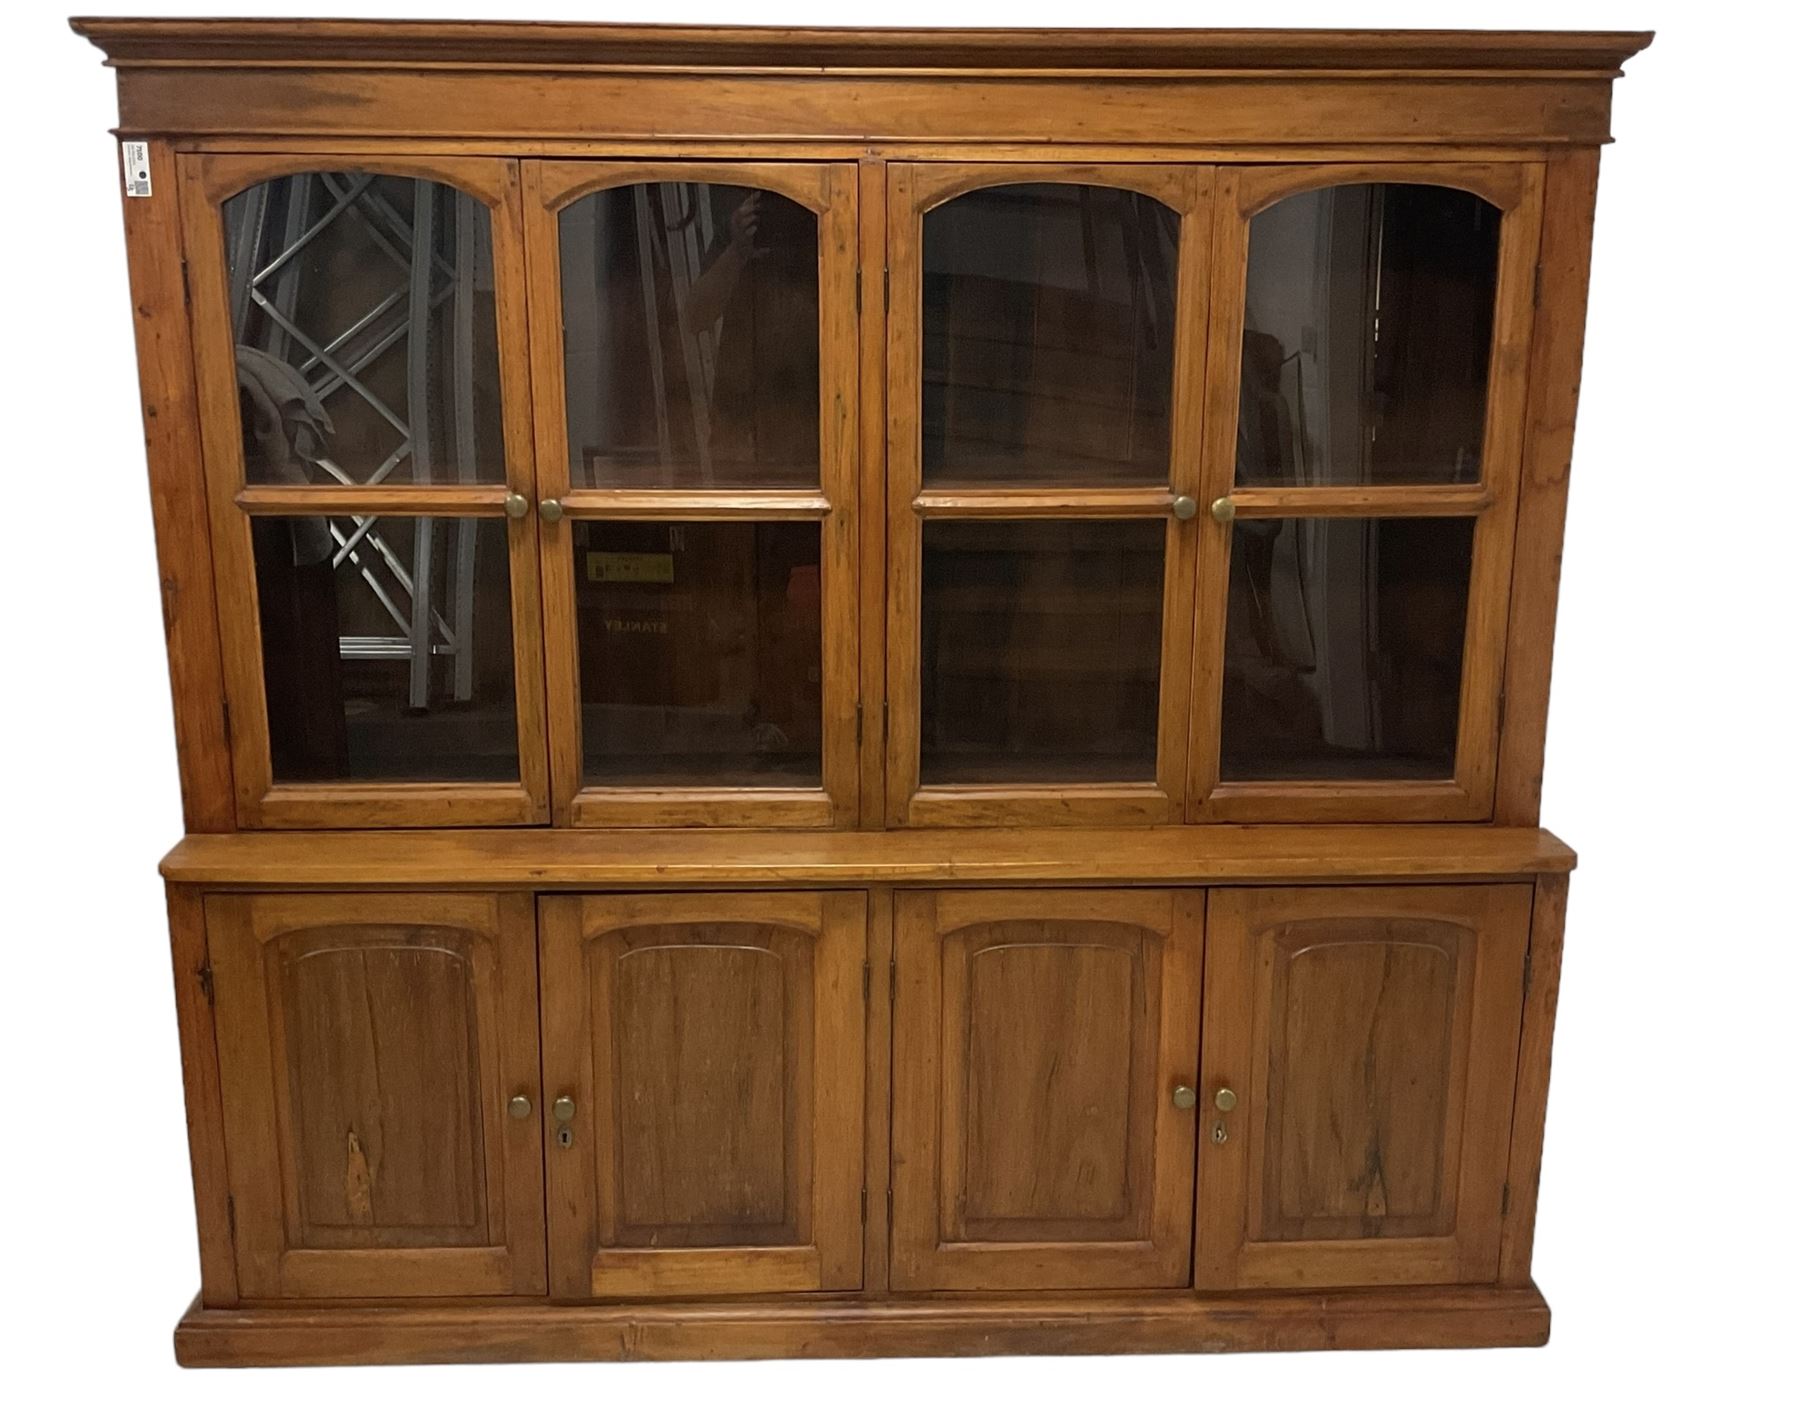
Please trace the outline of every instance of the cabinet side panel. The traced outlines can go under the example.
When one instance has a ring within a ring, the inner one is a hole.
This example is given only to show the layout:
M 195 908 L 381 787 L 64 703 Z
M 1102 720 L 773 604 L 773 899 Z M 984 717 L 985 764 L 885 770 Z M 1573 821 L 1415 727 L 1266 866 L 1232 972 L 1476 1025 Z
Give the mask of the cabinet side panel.
M 196 889 L 171 885 L 167 897 L 192 1177 L 194 1187 L 201 1270 L 201 1302 L 208 1308 L 236 1307 L 238 1298 L 217 1049 L 211 998 L 212 987 L 202 896 Z
M 1494 819 L 1500 825 L 1536 824 L 1539 814 L 1555 618 L 1587 302 L 1588 277 L 1599 155 L 1595 149 L 1556 158 L 1547 163 L 1518 515 L 1514 549 Z
M 149 142 L 151 196 L 122 198 L 145 441 L 185 827 L 190 832 L 230 832 L 235 824 L 232 777 L 226 729 L 206 503 L 202 476 L 175 163 L 167 142 Z
M 1539 876 L 1533 901 L 1527 976 L 1506 1185 L 1507 1201 L 1501 1228 L 1500 1281 L 1509 1286 L 1529 1285 L 1549 1084 L 1553 1030 L 1558 997 L 1569 879 L 1568 875 Z

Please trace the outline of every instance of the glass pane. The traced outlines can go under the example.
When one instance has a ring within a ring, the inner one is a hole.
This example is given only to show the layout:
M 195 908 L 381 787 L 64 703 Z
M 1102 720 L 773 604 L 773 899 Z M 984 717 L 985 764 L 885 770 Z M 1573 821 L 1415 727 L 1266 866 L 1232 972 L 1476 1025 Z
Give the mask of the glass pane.
M 1064 184 L 991 187 L 961 196 L 929 212 L 923 221 L 922 400 L 922 469 L 926 484 L 1098 485 L 1167 483 L 1179 215 L 1150 197 L 1113 188 Z
M 1227 781 L 1319 779 L 1447 779 L 1453 776 L 1474 527 L 1473 518 L 1303 519 L 1238 520 L 1233 529 L 1221 738 L 1221 776 Z
M 772 192 L 725 184 L 659 182 L 601 190 L 569 205 L 558 216 L 570 481 L 574 487 L 643 488 L 817 487 L 819 483 L 818 220 L 812 211 Z
M 814 787 L 821 786 L 821 530 L 816 522 L 579 522 L 574 523 L 584 780 L 606 786 L 748 785 Z
M 1474 194 L 1443 186 L 1362 183 L 1311 191 L 1287 198 L 1258 214 L 1250 224 L 1236 481 L 1241 485 L 1332 485 L 1473 483 L 1480 477 L 1501 212 Z
M 505 523 L 497 519 L 383 517 L 258 517 L 251 520 L 271 755 L 275 781 L 519 780 L 509 571 Z
M 353 172 L 312 172 L 270 179 L 229 199 L 223 209 L 246 475 L 249 483 L 348 485 L 505 481 L 489 211 L 479 200 L 437 182 Z
M 921 658 L 921 779 L 924 784 L 1151 781 L 1155 779 L 1163 591 L 1164 524 L 1157 520 L 961 522 L 933 520 L 923 526 Z

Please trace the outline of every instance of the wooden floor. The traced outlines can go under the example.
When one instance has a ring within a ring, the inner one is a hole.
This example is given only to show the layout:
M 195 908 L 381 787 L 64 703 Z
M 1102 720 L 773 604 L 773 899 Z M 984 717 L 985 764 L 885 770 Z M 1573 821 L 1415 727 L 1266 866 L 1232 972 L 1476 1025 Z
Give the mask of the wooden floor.
M 653 1306 L 561 1306 L 538 1302 L 423 1306 L 344 1304 L 225 1310 L 191 1307 L 175 1331 L 176 1357 L 185 1366 L 459 1363 L 544 1360 L 670 1360 L 1268 1351 L 1535 1346 L 1548 1341 L 1550 1311 L 1536 1287 L 1501 1288 L 1469 1286 L 1348 1290 L 1332 1293 L 1065 1295 L 1031 1297 L 664 1303 Z

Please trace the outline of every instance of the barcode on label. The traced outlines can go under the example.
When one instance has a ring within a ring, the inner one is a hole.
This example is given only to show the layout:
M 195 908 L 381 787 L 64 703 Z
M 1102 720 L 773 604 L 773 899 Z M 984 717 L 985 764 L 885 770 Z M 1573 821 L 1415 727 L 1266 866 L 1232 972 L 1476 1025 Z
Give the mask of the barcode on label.
M 148 198 L 151 194 L 150 162 L 147 142 L 137 141 L 125 141 L 121 145 L 125 191 L 128 197 Z

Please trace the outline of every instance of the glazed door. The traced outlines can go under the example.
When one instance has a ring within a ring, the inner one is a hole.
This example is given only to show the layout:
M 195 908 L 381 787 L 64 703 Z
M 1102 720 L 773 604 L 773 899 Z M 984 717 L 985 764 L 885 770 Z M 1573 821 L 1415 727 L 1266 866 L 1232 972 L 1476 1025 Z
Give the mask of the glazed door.
M 859 708 L 856 604 L 857 290 L 854 164 L 526 162 L 525 168 L 544 560 L 552 778 L 558 825 L 828 826 L 852 824 L 857 810 Z
M 894 825 L 1149 824 L 1182 820 L 1199 480 L 1199 422 L 1211 169 L 1149 165 L 896 163 L 889 166 L 887 822 Z
M 1206 412 L 1203 527 L 1198 591 L 1190 821 L 1482 820 L 1491 816 L 1542 181 L 1539 164 L 1364 164 L 1221 168 Z
M 891 1283 L 902 1290 L 1176 1287 L 1188 1282 L 1194 1174 L 1194 1088 L 1198 1045 L 1202 891 L 1034 890 L 904 891 L 897 897 Z
M 1522 885 L 1355 888 L 1222 889 L 1209 892 L 1195 1285 L 1203 1290 L 1496 1281 L 1532 888 Z
M 536 824 L 549 821 L 536 523 L 526 518 L 534 493 L 518 165 L 493 158 L 181 155 L 182 213 L 192 281 L 194 342 L 238 820 L 242 827 L 436 826 Z
M 552 896 L 541 900 L 544 1064 L 552 1294 L 564 1298 L 847 1290 L 862 1284 L 862 1228 L 865 897 L 858 892 Z
M 381 1298 L 543 1294 L 545 1287 L 543 1189 L 537 1109 L 536 962 L 529 895 L 212 895 L 205 906 L 240 1291 L 247 1298 Z

